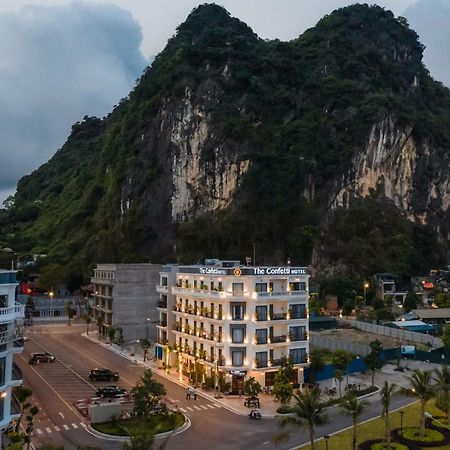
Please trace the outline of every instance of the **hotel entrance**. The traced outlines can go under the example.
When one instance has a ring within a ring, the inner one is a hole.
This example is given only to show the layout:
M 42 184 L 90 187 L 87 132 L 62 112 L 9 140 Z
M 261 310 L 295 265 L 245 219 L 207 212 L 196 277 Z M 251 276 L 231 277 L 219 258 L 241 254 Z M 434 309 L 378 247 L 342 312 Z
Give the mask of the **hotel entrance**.
M 231 393 L 237 395 L 242 394 L 244 390 L 244 386 L 246 371 L 241 371 L 233 370 L 235 371 L 230 371 L 230 375 L 232 376 L 231 387 Z

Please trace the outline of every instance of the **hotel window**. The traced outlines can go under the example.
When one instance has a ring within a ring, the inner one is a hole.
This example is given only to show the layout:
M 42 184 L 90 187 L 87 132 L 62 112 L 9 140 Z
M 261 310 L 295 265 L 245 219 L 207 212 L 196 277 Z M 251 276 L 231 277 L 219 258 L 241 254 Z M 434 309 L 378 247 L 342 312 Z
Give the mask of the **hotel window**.
M 290 358 L 292 363 L 295 364 L 305 363 L 306 361 L 306 349 L 304 348 L 301 348 L 297 349 L 291 349 L 289 353 Z
M 6 357 L 0 359 L 0 386 L 3 386 L 5 383 L 5 377 L 6 361 Z
M 243 283 L 234 283 L 233 282 L 232 289 L 233 296 L 242 296 L 244 292 L 244 287 Z
M 219 291 L 223 291 L 223 284 L 220 280 L 218 283 L 218 287 Z
M 255 286 L 255 291 L 259 293 L 260 292 L 267 292 L 267 283 L 256 283 Z
M 267 333 L 267 329 L 257 329 L 255 335 L 256 333 L 256 343 L 259 344 L 266 344 L 267 342 L 267 338 L 268 334 Z
M 302 304 L 291 304 L 290 306 L 289 304 L 290 314 L 290 319 L 299 319 L 306 318 L 306 305 Z
M 0 295 L 0 307 L 3 308 L 8 307 L 8 296 L 6 295 Z
M 306 339 L 306 327 L 302 326 L 297 326 L 299 327 L 290 327 L 289 332 L 289 334 L 291 341 L 302 341 Z
M 193 287 L 196 288 L 197 288 L 197 280 L 194 280 L 193 283 Z
M 231 303 L 231 310 L 232 320 L 243 320 L 244 318 L 244 304 L 237 304 Z
M 236 326 L 230 325 L 230 330 L 233 344 L 234 343 L 243 343 L 245 338 L 245 326 Z
M 255 310 L 256 316 L 256 320 L 259 321 L 263 321 L 267 320 L 267 306 L 256 306 Z
M 302 291 L 306 290 L 306 283 L 304 282 L 291 282 L 290 281 L 289 286 L 290 291 Z
M 255 357 L 256 363 L 256 367 L 258 368 L 267 367 L 268 365 L 268 359 L 267 352 L 256 352 Z
M 231 351 L 232 359 L 232 366 L 237 367 L 242 366 L 244 361 L 244 351 Z
M 211 281 L 210 286 L 210 290 L 213 291 L 215 286 L 214 281 Z
M 167 286 L 168 282 L 167 277 L 162 277 L 162 286 Z
M 200 289 L 203 289 L 204 287 L 204 282 L 205 281 L 201 280 L 200 285 Z

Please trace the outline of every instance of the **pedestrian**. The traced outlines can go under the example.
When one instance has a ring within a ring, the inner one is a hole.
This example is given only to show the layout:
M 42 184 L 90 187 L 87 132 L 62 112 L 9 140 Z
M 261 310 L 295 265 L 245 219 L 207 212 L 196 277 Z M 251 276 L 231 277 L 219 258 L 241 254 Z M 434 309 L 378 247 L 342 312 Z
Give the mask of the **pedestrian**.
M 191 396 L 191 390 L 189 386 L 186 390 L 186 400 L 190 400 Z
M 197 400 L 197 390 L 194 388 L 192 392 L 193 394 L 194 400 Z

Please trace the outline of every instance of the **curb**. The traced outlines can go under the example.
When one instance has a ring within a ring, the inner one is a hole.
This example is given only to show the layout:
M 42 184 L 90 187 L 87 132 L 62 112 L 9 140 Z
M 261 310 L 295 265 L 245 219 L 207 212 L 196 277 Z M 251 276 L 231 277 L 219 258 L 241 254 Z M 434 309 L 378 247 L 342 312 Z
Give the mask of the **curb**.
M 86 425 L 85 430 L 95 437 L 101 439 L 111 441 L 126 442 L 130 442 L 130 438 L 123 436 L 116 436 L 100 432 L 94 429 L 91 425 Z M 183 415 L 185 420 L 183 424 L 178 428 L 174 430 L 162 433 L 155 434 L 155 439 L 162 439 L 166 438 L 170 436 L 174 436 L 183 432 L 190 428 L 191 422 L 188 416 Z

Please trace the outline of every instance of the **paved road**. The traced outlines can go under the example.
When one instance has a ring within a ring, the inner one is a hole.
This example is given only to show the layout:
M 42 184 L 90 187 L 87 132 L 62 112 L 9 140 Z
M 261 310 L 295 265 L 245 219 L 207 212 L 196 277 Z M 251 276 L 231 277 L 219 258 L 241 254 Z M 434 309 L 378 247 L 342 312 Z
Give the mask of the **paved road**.
M 107 383 L 90 382 L 87 377 L 92 367 L 107 367 L 120 373 L 121 377 L 118 384 L 126 388 L 134 386 L 144 371 L 142 367 L 80 336 L 85 327 L 49 326 L 28 329 L 30 339 L 25 345 L 25 352 L 21 355 L 16 355 L 17 362 L 23 371 L 25 381 L 33 390 L 33 402 L 37 403 L 41 409 L 35 428 L 34 442 L 38 446 L 45 442 L 62 445 L 67 450 L 75 449 L 80 445 L 96 446 L 106 450 L 120 450 L 123 444 L 116 441 L 104 441 L 93 436 L 86 430 L 84 421 L 72 405 L 73 401 L 94 396 L 96 387 Z M 171 438 L 167 448 L 171 450 L 182 450 L 191 449 L 202 450 L 269 449 L 285 450 L 298 444 L 306 442 L 308 438 L 304 430 L 296 429 L 290 441 L 274 446 L 270 441 L 280 431 L 278 419 L 264 419 L 260 421 L 251 421 L 246 417 L 235 414 L 199 394 L 197 401 L 185 399 L 185 388 L 156 374 L 155 378 L 166 385 L 168 402 L 177 407 L 191 419 L 192 425 L 188 430 Z M 317 436 L 332 433 L 350 425 L 351 421 L 343 415 L 336 407 L 330 411 L 330 423 L 318 430 Z M 33 366 L 28 365 L 29 354 L 36 351 L 48 351 L 55 355 L 57 359 L 54 363 L 43 363 Z M 362 421 L 378 416 L 380 408 L 377 397 L 371 397 L 372 406 L 363 416 Z M 412 400 L 404 397 L 396 397 L 392 403 L 392 409 L 403 406 Z

